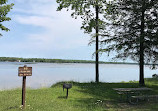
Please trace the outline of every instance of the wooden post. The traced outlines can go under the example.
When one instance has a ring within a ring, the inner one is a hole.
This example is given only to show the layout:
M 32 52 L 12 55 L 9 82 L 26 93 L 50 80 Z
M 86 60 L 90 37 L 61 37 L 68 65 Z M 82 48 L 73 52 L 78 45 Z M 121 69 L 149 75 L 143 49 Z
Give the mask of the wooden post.
M 67 94 L 66 98 L 68 98 L 68 87 L 67 90 Z
M 26 76 L 23 76 L 22 89 L 22 107 L 25 108 L 25 99 L 26 87 Z

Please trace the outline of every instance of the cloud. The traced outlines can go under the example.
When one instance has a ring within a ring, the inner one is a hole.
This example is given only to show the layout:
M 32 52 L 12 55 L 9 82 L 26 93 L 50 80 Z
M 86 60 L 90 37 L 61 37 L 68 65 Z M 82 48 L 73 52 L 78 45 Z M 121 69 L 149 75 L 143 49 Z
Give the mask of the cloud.
M 38 26 L 46 28 L 48 28 L 48 29 L 52 27 L 51 25 L 53 22 L 53 20 L 49 17 L 34 16 L 16 16 L 17 23 L 18 22 L 22 24 L 29 25 L 31 25 Z
M 14 0 L 15 6 L 15 8 L 13 8 L 13 11 L 18 13 L 33 14 L 44 16 L 53 16 L 53 14 L 56 10 L 57 7 L 56 0 Z
M 5 35 L 8 37 L 2 38 L 4 39 L 0 41 L 2 47 L 1 50 L 2 51 L 1 55 L 6 56 L 31 57 L 46 57 L 63 58 L 76 59 L 84 57 L 90 57 L 91 59 L 91 55 L 88 54 L 86 56 L 87 51 L 85 52 L 86 49 L 88 49 L 89 35 L 84 34 L 80 29 L 82 20 L 81 19 L 77 19 L 71 18 L 71 12 L 66 10 L 60 11 L 61 12 L 56 11 L 57 5 L 54 0 L 14 0 L 14 2 L 15 6 L 14 6 L 12 11 L 11 11 L 10 15 L 12 19 L 9 24 L 11 31 Z M 5 51 L 4 48 L 2 48 L 5 47 Z
M 56 12 L 57 4 L 53 2 L 50 2 L 50 0 L 42 1 L 44 0 L 40 0 L 30 1 L 32 0 L 26 1 L 24 0 L 23 2 L 18 0 L 18 3 L 22 5 L 19 6 L 24 6 L 23 8 L 17 7 L 13 10 L 16 12 L 16 15 L 14 15 L 14 20 L 19 23 L 23 25 L 29 25 L 30 27 L 34 27 L 39 28 L 37 27 L 43 28 L 43 31 L 38 33 L 37 32 L 33 33 L 28 33 L 27 37 L 29 42 L 30 43 L 39 45 L 38 48 L 41 47 L 42 49 L 44 48 L 55 47 L 58 49 L 68 49 L 83 46 L 87 46 L 89 38 L 86 34 L 85 36 L 83 33 L 84 32 L 80 30 L 81 23 L 81 19 L 75 19 L 71 18 L 71 12 L 64 10 L 60 12 Z M 30 9 L 27 8 L 30 7 Z M 27 6 L 26 8 L 24 7 Z M 24 4 L 25 2 L 25 6 Z
M 90 39 L 82 36 L 85 36 L 81 30 L 80 29 L 80 25 L 77 20 L 71 19 L 73 18 L 66 19 L 66 15 L 65 18 L 55 19 L 51 18 L 51 17 L 33 16 L 19 16 L 19 15 L 15 17 L 15 20 L 19 23 L 25 25 L 35 26 L 37 27 L 41 27 L 45 30 L 43 32 L 37 33 L 28 34 L 28 38 L 31 42 L 34 41 L 34 43 L 37 42 L 41 42 L 46 45 L 44 45 L 49 47 L 51 43 L 52 44 L 57 47 L 60 48 L 72 48 L 71 46 L 73 45 L 73 48 L 82 45 L 84 45 L 88 43 L 88 39 Z M 43 46 L 43 45 L 40 46 L 44 47 Z

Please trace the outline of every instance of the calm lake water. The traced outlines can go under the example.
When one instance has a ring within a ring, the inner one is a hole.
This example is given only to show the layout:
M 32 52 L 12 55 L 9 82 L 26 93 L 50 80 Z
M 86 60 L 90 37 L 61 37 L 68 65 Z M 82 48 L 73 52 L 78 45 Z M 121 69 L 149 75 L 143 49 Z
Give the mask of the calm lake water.
M 33 71 L 32 76 L 27 77 L 26 82 L 27 87 L 33 88 L 48 87 L 49 87 L 57 82 L 62 81 L 66 81 L 71 80 L 81 82 L 86 82 L 95 81 L 95 64 L 85 64 L 65 63 L 60 64 L 56 63 L 42 63 L 30 64 L 15 62 L 0 62 L 0 90 L 2 90 L 14 88 L 20 88 L 22 85 L 22 77 L 18 77 L 18 67 L 22 67 L 26 64 L 29 68 L 29 66 L 33 68 Z M 101 64 L 100 67 L 100 81 L 105 82 L 117 82 L 135 80 L 139 80 L 139 66 L 137 65 L 109 64 Z M 150 70 L 148 66 L 145 66 L 145 77 L 152 77 L 152 73 L 153 74 L 158 72 L 158 70 Z

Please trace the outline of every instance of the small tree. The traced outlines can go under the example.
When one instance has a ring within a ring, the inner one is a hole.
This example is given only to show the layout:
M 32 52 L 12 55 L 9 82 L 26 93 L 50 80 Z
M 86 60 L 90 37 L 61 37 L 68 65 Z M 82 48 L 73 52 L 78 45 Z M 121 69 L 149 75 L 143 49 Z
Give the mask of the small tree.
M 149 63 L 156 63 L 158 59 L 158 4 L 157 0 L 114 0 L 108 4 L 107 5 L 109 13 L 108 14 L 110 15 L 105 15 L 105 18 L 109 20 L 109 28 L 112 33 L 101 42 L 106 44 L 106 48 L 102 48 L 100 51 L 106 52 L 117 51 L 118 54 L 113 58 L 117 58 L 122 59 L 130 58 L 135 61 L 139 62 L 140 74 L 139 83 L 142 87 L 143 86 L 145 85 L 144 80 L 144 62 Z
M 77 18 L 79 16 L 83 19 L 81 29 L 83 29 L 85 33 L 92 34 L 94 29 L 95 31 L 95 36 L 92 37 L 92 43 L 94 40 L 96 43 L 96 82 L 99 82 L 99 58 L 98 54 L 99 44 L 99 35 L 103 32 L 105 27 L 104 28 L 105 23 L 101 18 L 100 20 L 99 15 L 101 15 L 105 13 L 105 6 L 106 0 L 57 0 L 58 5 L 59 3 L 58 11 L 63 10 L 61 9 L 66 8 L 67 10 L 71 9 L 73 11 L 71 15 L 72 17 Z M 94 39 L 95 37 L 95 40 Z
M 2 24 L 4 21 L 9 21 L 12 19 L 8 17 L 7 18 L 8 11 L 9 13 L 12 8 L 14 4 L 8 4 L 10 5 L 5 4 L 7 3 L 7 0 L 0 0 L 0 29 L 5 31 L 9 31 L 9 29 Z M 1 36 L 2 36 L 1 32 L 0 35 Z

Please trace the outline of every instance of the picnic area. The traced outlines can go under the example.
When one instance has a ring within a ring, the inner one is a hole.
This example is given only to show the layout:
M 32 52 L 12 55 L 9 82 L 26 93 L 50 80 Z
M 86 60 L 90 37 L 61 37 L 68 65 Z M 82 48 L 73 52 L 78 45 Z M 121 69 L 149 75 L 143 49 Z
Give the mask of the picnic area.
M 25 111 L 54 111 L 52 110 L 59 111 L 128 111 L 146 111 L 144 110 L 153 111 L 157 111 L 158 109 L 158 101 L 155 99 L 141 99 L 136 103 L 138 104 L 131 104 L 130 102 L 126 101 L 126 95 L 123 95 L 120 101 L 120 96 L 114 88 L 122 88 L 129 89 L 133 88 L 140 89 L 139 85 L 137 81 L 124 82 L 116 83 L 99 83 L 97 84 L 92 82 L 90 83 L 81 83 L 69 81 L 68 83 L 72 84 L 72 88 L 70 89 L 69 90 L 69 95 L 67 99 L 66 96 L 66 90 L 63 91 L 63 87 L 62 87 L 65 82 L 60 82 L 56 84 L 49 88 L 31 89 L 27 89 L 26 94 L 26 106 Z M 1 103 L 0 111 L 19 111 L 22 109 L 21 102 L 21 89 L 15 89 L 11 90 L 8 90 L 0 91 L 0 105 Z M 146 78 L 145 80 L 146 84 L 146 88 L 150 90 L 151 91 L 142 91 L 143 95 L 157 95 L 158 93 L 158 79 L 154 78 Z

